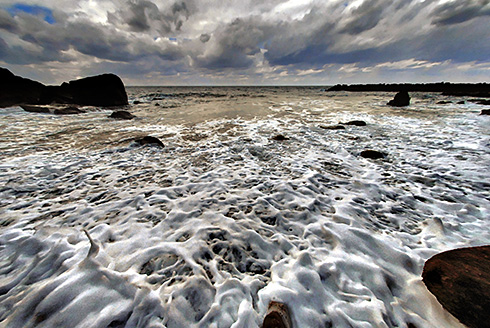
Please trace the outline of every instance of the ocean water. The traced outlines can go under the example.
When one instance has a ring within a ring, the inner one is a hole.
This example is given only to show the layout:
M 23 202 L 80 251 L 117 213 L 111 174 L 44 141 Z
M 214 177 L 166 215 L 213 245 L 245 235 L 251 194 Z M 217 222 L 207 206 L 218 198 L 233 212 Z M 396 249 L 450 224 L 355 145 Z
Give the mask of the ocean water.
M 490 116 L 478 116 L 483 106 L 433 94 L 413 93 L 411 107 L 396 109 L 385 105 L 394 95 L 389 93 L 328 93 L 318 88 L 145 88 L 128 88 L 131 112 L 138 117 L 130 122 L 107 119 L 112 110 L 87 106 L 85 114 L 62 116 L 24 112 L 19 106 L 0 110 L 0 327 L 260 327 L 270 301 L 282 302 L 289 306 L 293 327 L 463 327 L 445 311 L 420 280 L 425 260 L 444 250 L 490 244 Z M 140 146 L 133 139 L 147 135 L 159 137 L 166 147 Z M 346 126 L 346 130 L 330 130 L 323 127 L 353 120 L 365 120 L 367 126 Z M 385 159 L 366 159 L 359 155 L 366 148 L 385 152 Z M 449 99 L 453 103 L 442 105 L 436 102 Z M 280 134 L 287 140 L 274 140 Z

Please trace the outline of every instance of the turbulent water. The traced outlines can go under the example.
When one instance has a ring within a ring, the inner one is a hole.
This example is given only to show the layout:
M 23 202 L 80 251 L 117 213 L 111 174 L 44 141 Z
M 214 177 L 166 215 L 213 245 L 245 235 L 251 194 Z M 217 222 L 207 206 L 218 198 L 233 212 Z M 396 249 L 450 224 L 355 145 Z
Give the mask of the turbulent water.
M 385 105 L 394 95 L 387 93 L 327 93 L 318 88 L 128 88 L 134 121 L 109 120 L 110 109 L 86 108 L 88 113 L 62 116 L 24 112 L 19 106 L 0 110 L 0 327 L 260 327 L 270 301 L 280 301 L 289 306 L 293 327 L 463 327 L 430 295 L 420 278 L 425 259 L 447 249 L 490 244 L 490 117 L 478 115 L 483 106 L 431 94 L 412 93 L 412 105 L 398 110 Z M 158 137 L 166 146 L 138 145 L 133 139 L 148 135 Z M 365 120 L 367 126 L 346 126 L 346 130 L 331 130 L 324 127 L 354 120 Z M 359 155 L 366 148 L 385 152 L 385 159 L 366 159 Z M 436 104 L 448 98 L 452 103 Z

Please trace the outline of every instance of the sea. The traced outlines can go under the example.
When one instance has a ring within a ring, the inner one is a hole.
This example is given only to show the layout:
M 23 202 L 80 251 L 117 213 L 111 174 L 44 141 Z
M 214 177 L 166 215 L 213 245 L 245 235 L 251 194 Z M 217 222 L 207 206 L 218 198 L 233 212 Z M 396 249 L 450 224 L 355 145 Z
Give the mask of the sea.
M 0 327 L 153 327 L 262 327 L 270 301 L 286 304 L 294 328 L 384 327 L 417 328 L 463 327 L 426 288 L 421 277 L 425 261 L 438 253 L 452 249 L 490 244 L 490 116 L 479 115 L 484 106 L 473 103 L 468 99 L 413 92 L 409 107 L 396 108 L 385 105 L 395 94 L 384 92 L 329 92 L 320 87 L 127 87 L 130 106 L 125 108 L 137 117 L 130 121 L 108 118 L 114 108 L 84 107 L 85 113 L 72 116 L 25 112 L 21 107 L 0 108 Z M 147 135 L 160 139 L 165 147 L 134 141 Z M 362 154 L 366 149 L 380 152 L 384 158 L 365 158 Z M 364 120 L 365 125 L 345 123 Z M 341 123 L 345 129 L 331 128 Z

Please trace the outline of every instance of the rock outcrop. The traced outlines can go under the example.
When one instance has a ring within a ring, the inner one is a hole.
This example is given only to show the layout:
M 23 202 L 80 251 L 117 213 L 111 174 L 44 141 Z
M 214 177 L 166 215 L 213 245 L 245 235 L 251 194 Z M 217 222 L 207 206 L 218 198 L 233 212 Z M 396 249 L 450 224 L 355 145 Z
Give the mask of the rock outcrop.
M 128 100 L 124 85 L 121 79 L 117 76 L 113 74 L 104 74 L 80 79 L 64 83 L 59 86 L 46 86 L 41 83 L 24 78 L 15 75 L 5 68 L 0 68 L 0 102 L 0 107 L 7 107 L 25 104 L 30 105 L 63 104 L 70 104 L 87 106 L 123 106 L 128 104 Z
M 394 99 L 390 100 L 387 104 L 387 105 L 397 107 L 401 107 L 408 106 L 410 103 L 410 97 L 407 91 L 400 91 L 395 95 Z
M 490 327 L 490 246 L 481 246 L 451 250 L 436 255 L 426 261 L 422 275 L 425 284 L 431 293 L 433 293 L 442 306 L 464 324 L 470 328 L 475 328 Z

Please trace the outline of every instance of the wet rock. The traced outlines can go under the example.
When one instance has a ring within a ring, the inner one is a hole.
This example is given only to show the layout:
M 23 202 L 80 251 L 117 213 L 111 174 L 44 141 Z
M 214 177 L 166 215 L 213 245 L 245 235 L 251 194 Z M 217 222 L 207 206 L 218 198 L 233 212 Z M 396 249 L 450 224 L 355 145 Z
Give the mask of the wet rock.
M 482 105 L 490 105 L 490 99 L 470 99 L 467 101 Z
M 397 107 L 401 107 L 408 106 L 410 103 L 410 97 L 407 91 L 400 91 L 395 95 L 394 99 L 390 100 L 387 104 L 387 105 Z
M 286 304 L 278 302 L 271 301 L 269 305 L 268 310 L 263 322 L 262 328 L 291 328 L 292 324 L 288 307 Z
M 490 110 L 486 109 L 484 110 L 482 110 L 480 114 L 481 115 L 490 115 Z
M 57 115 L 71 115 L 78 114 L 86 112 L 74 106 L 69 106 L 67 107 L 54 109 L 53 113 Z
M 345 123 L 341 123 L 345 125 L 360 126 L 365 126 L 367 125 L 365 121 L 358 120 L 354 120 L 352 121 L 347 122 Z
M 156 145 L 162 147 L 164 147 L 164 145 L 162 141 L 155 137 L 149 136 L 144 136 L 146 137 L 136 139 L 135 141 L 141 145 L 148 145 L 146 144 L 152 145 Z
M 279 134 L 274 136 L 270 139 L 277 141 L 283 141 L 290 140 L 290 138 L 285 136 L 281 134 Z
M 465 102 L 463 99 L 462 101 L 458 101 L 457 104 L 465 104 Z
M 439 101 L 435 104 L 441 104 L 442 105 L 446 104 L 450 104 L 453 102 L 449 101 Z
M 21 108 L 28 112 L 41 113 L 50 113 L 50 111 L 49 107 L 36 105 L 20 105 Z
M 320 125 L 320 128 L 330 130 L 345 130 L 345 126 L 341 125 L 332 125 L 328 126 Z
M 360 153 L 361 157 L 371 159 L 380 159 L 386 157 L 386 154 L 382 152 L 374 150 L 365 150 Z
M 490 246 L 481 246 L 451 250 L 438 254 L 426 261 L 422 275 L 424 283 L 432 294 L 434 294 L 443 307 L 463 323 L 470 328 L 490 327 Z
M 135 116 L 129 112 L 124 110 L 117 110 L 119 111 L 115 111 L 109 116 L 108 116 L 109 118 L 125 120 L 130 120 L 134 118 L 135 118 Z

